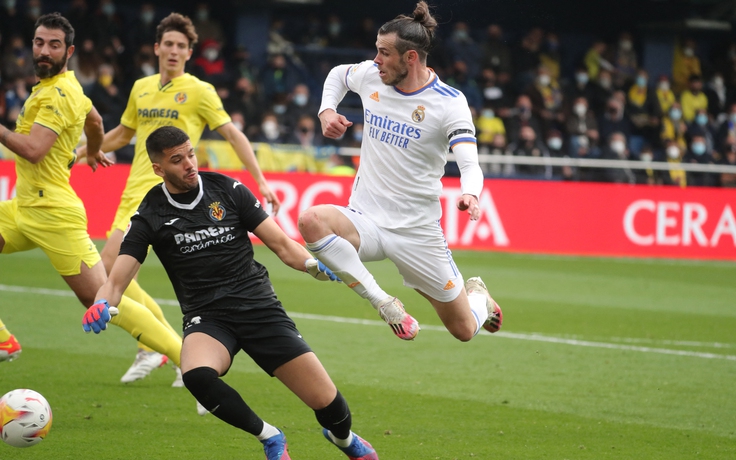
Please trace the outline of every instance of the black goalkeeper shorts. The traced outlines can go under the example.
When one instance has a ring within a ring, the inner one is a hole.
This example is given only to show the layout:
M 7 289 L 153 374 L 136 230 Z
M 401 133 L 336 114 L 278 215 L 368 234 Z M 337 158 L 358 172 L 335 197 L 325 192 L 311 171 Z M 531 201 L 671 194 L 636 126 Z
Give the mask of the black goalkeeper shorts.
M 184 327 L 183 332 L 184 337 L 194 332 L 202 332 L 214 338 L 223 344 L 229 352 L 232 360 L 241 349 L 250 356 L 258 366 L 271 376 L 278 367 L 305 353 L 312 351 L 297 329 L 293 321 L 280 306 L 248 310 L 234 310 L 222 315 L 222 311 L 209 315 L 205 312 L 186 315 L 183 320 Z

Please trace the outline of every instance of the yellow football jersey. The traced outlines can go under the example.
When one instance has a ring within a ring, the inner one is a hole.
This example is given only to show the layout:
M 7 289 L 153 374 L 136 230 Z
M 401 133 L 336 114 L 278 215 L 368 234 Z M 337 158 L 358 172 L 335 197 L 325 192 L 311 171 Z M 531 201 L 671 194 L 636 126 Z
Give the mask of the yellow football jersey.
M 189 74 L 185 73 L 161 87 L 159 74 L 142 78 L 136 81 L 131 91 L 126 109 L 121 119 L 121 124 L 136 131 L 135 154 L 123 196 L 137 196 L 140 202 L 151 188 L 163 180 L 154 174 L 145 146 L 146 139 L 154 130 L 161 126 L 177 126 L 189 135 L 192 145 L 196 146 L 206 124 L 213 130 L 231 121 L 230 117 L 224 109 L 222 103 L 213 86 Z
M 84 126 L 86 117 L 92 107 L 90 99 L 84 95 L 82 88 L 72 70 L 41 81 L 33 89 L 18 117 L 15 132 L 28 135 L 33 124 L 39 124 L 55 132 L 58 136 L 52 147 L 41 162 L 34 164 L 16 155 L 16 172 L 17 176 L 16 191 L 19 206 L 64 206 L 81 205 L 81 201 L 69 184 L 70 170 L 75 162 L 76 156 L 74 150 L 80 139 Z

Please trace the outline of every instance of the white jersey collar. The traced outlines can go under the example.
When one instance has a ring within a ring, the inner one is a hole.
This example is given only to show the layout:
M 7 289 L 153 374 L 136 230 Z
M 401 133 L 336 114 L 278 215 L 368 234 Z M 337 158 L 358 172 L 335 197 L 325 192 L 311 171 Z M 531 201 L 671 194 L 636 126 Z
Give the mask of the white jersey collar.
M 165 185 L 165 183 L 162 184 L 163 191 L 166 196 L 169 203 L 176 208 L 187 210 L 191 210 L 195 208 L 200 201 L 203 196 L 203 185 L 200 174 L 198 176 L 199 190 L 197 197 L 189 204 L 185 204 L 179 203 L 172 198 Z

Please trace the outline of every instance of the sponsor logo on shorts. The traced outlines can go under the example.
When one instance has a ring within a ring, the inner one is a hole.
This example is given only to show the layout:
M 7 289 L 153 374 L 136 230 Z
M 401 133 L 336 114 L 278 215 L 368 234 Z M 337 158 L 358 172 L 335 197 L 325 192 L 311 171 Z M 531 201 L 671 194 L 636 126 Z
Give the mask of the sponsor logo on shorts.
M 201 317 L 199 316 L 195 316 L 189 320 L 185 326 L 185 329 L 187 329 L 192 326 L 195 325 L 197 325 L 201 323 Z
M 453 289 L 455 286 L 455 284 L 451 281 L 453 280 L 449 280 L 445 286 L 444 286 L 443 290 L 446 291 Z

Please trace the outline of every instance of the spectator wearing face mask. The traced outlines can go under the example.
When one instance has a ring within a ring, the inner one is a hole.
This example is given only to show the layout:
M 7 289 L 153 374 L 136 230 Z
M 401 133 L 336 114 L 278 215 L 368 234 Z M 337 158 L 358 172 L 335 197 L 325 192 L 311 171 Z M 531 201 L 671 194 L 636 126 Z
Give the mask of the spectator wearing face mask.
M 339 15 L 335 14 L 332 14 L 328 16 L 325 26 L 325 37 L 327 46 L 332 47 L 344 47 L 348 46 L 347 32 L 344 25 L 343 21 Z
M 503 30 L 499 24 L 492 24 L 487 27 L 487 37 L 482 46 L 482 67 L 492 69 L 495 73 L 505 72 L 510 74 L 512 70 L 511 65 L 511 55 L 509 47 L 503 39 Z M 375 33 L 372 40 L 375 41 Z
M 658 104 L 658 116 L 666 116 L 672 106 L 677 100 L 675 95 L 671 88 L 669 77 L 666 75 L 660 75 L 658 79 L 657 86 L 655 92 Z
M 207 39 L 201 43 L 199 55 L 194 61 L 192 74 L 203 80 L 216 86 L 227 83 L 230 79 L 230 75 L 224 58 L 221 53 L 222 44 L 214 39 Z
M 674 102 L 667 115 L 662 119 L 660 137 L 661 141 L 665 144 L 669 141 L 674 141 L 683 152 L 687 147 L 686 137 L 687 127 L 682 117 L 682 112 L 679 102 Z
M 535 133 L 535 138 L 540 138 L 542 131 L 541 124 L 532 111 L 532 103 L 528 95 L 520 95 L 517 99 L 515 107 L 511 112 L 511 116 L 507 119 L 506 124 L 507 139 L 511 143 L 517 142 L 520 137 L 521 130 L 525 127 L 530 127 Z
M 607 139 L 615 132 L 620 132 L 627 138 L 632 134 L 632 126 L 630 120 L 625 115 L 625 102 L 618 97 L 612 97 L 607 101 L 606 109 L 603 115 L 599 117 L 598 122 L 599 134 L 601 139 Z
M 498 133 L 505 136 L 506 132 L 505 127 L 502 120 L 496 116 L 495 111 L 490 107 L 484 107 L 483 109 L 475 120 L 476 132 L 476 139 L 479 146 L 491 144 L 494 138 Z
M 321 130 L 316 129 L 317 124 L 313 115 L 305 114 L 300 116 L 294 128 L 286 139 L 286 143 L 300 146 L 306 150 L 314 149 L 316 147 L 320 147 L 324 145 L 324 139 L 321 133 Z
M 682 163 L 703 164 L 715 164 L 715 160 L 712 151 L 708 149 L 704 133 L 698 131 L 694 131 L 691 138 L 688 148 L 682 159 Z M 687 171 L 687 184 L 693 186 L 712 186 L 716 184 L 717 177 L 711 173 Z
M 691 76 L 696 75 L 702 75 L 701 65 L 700 60 L 696 53 L 696 43 L 694 39 L 690 38 L 686 38 L 676 45 L 674 49 L 672 78 L 673 82 L 673 91 L 678 95 L 683 91 L 687 89 Z
M 470 28 L 466 22 L 459 21 L 454 24 L 452 32 L 446 43 L 447 50 L 454 61 L 463 61 L 466 65 L 468 78 L 473 79 L 477 78 L 480 72 L 480 64 L 482 57 L 481 47 L 472 36 Z
M 622 132 L 614 132 L 609 136 L 607 144 L 602 149 L 601 158 L 611 160 L 628 160 L 632 159 L 630 150 L 627 146 L 627 138 Z M 627 167 L 619 168 L 606 168 L 602 169 L 601 174 L 602 179 L 607 182 L 637 184 L 637 176 L 631 168 Z
M 254 137 L 254 142 L 257 142 L 271 144 L 282 144 L 285 140 L 277 118 L 275 114 L 271 112 L 267 112 L 263 116 L 260 126 L 260 130 Z
M 734 99 L 733 88 L 726 86 L 721 72 L 715 72 L 703 90 L 708 100 L 708 111 L 714 119 L 724 119 L 730 104 Z
M 614 75 L 616 80 L 614 83 L 616 87 L 623 88 L 633 83 L 637 76 L 639 67 L 637 54 L 634 48 L 632 33 L 625 31 L 619 35 L 619 39 L 613 51 L 613 63 L 615 67 Z
M 558 35 L 553 32 L 547 32 L 540 53 L 540 65 L 541 65 L 548 69 L 552 81 L 559 81 L 560 77 L 561 57 L 560 44 Z
M 630 121 L 633 126 L 632 134 L 629 140 L 630 148 L 637 154 L 644 143 L 656 141 L 659 127 L 657 101 L 653 91 L 649 85 L 648 73 L 642 69 L 638 69 L 634 83 L 629 89 L 627 94 L 625 112 Z
M 568 142 L 570 149 L 570 155 L 573 156 L 577 154 L 580 144 L 585 144 L 586 149 L 591 144 L 597 144 L 599 136 L 598 125 L 595 115 L 589 108 L 587 99 L 583 97 L 577 97 L 574 101 L 571 112 L 568 114 L 566 122 L 566 131 L 568 135 Z
M 550 129 L 561 129 L 564 122 L 563 105 L 563 94 L 557 81 L 552 76 L 546 66 L 540 65 L 537 70 L 535 81 L 525 92 L 530 97 L 533 112 L 542 122 L 542 128 L 545 132 Z
M 662 183 L 661 171 L 650 169 L 645 169 L 641 175 L 644 183 L 651 185 L 661 185 Z M 645 144 L 642 149 L 639 155 L 639 160 L 645 164 L 649 164 L 655 161 L 662 161 L 664 158 L 656 158 L 654 151 L 650 144 Z
M 156 33 L 157 22 L 155 22 L 156 16 L 156 12 L 154 4 L 150 2 L 145 2 L 140 5 L 137 17 L 133 18 L 129 27 L 126 35 L 129 39 L 128 47 L 134 50 L 138 50 L 144 45 L 157 42 Z
M 670 166 L 670 170 L 661 172 L 662 183 L 666 185 L 674 185 L 682 187 L 687 187 L 687 176 L 684 170 L 677 166 L 682 163 L 682 157 L 686 149 L 681 147 L 676 140 L 670 139 L 665 142 L 664 148 L 666 157 L 665 157 Z
M 708 97 L 702 92 L 703 85 L 700 75 L 691 75 L 689 78 L 688 89 L 682 92 L 680 96 L 680 102 L 683 114 L 683 118 L 687 124 L 688 123 L 692 122 L 695 116 L 696 111 L 700 109 L 708 109 Z
M 597 116 L 602 115 L 606 108 L 607 102 L 613 95 L 614 91 L 612 80 L 612 75 L 610 71 L 603 69 L 598 74 L 593 86 L 593 95 L 589 100 L 591 108 Z
M 288 95 L 287 99 L 286 110 L 283 117 L 284 124 L 287 129 L 291 129 L 297 124 L 299 119 L 304 115 L 312 115 L 318 112 L 318 108 L 315 104 L 311 97 L 309 87 L 303 83 L 295 84 L 293 91 Z
M 549 153 L 544 144 L 539 141 L 536 132 L 529 126 L 525 126 L 521 128 L 519 140 L 511 143 L 507 146 L 507 154 L 522 157 L 535 157 L 540 158 L 545 157 L 549 157 Z M 513 171 L 517 174 L 528 176 L 532 176 L 543 177 L 548 179 L 552 177 L 552 168 L 548 165 L 514 165 Z
M 572 106 L 579 97 L 582 97 L 586 99 L 586 105 L 595 95 L 594 82 L 590 80 L 586 68 L 582 65 L 575 68 L 573 80 L 572 78 L 564 88 L 564 98 L 568 112 L 572 110 Z
M 210 7 L 208 2 L 199 2 L 195 5 L 194 13 L 191 18 L 196 30 L 201 43 L 209 39 L 215 40 L 217 42 L 224 45 L 225 43 L 225 37 L 223 33 L 223 27 L 221 23 L 212 17 Z
M 565 144 L 563 134 L 558 129 L 552 129 L 546 132 L 545 144 L 550 157 L 560 158 L 568 156 L 567 152 L 568 148 Z M 557 178 L 564 178 L 564 173 L 563 168 L 559 166 L 552 166 L 552 177 Z
M 696 113 L 693 121 L 688 124 L 687 133 L 687 137 L 692 137 L 696 133 L 702 134 L 705 140 L 708 151 L 714 151 L 718 150 L 717 143 L 717 131 L 711 121 L 708 111 L 704 109 L 699 109 Z

